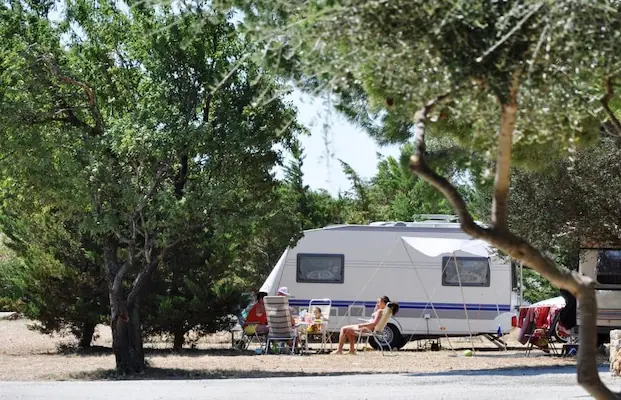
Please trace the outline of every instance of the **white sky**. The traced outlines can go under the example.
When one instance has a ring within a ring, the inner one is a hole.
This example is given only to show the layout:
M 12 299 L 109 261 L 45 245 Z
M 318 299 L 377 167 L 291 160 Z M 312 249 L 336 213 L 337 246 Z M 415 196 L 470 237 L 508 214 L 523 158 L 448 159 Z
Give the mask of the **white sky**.
M 376 174 L 377 168 L 377 153 L 387 156 L 394 156 L 398 158 L 399 152 L 398 146 L 392 146 L 380 147 L 365 133 L 358 127 L 350 123 L 333 109 L 330 113 L 328 107 L 323 99 L 309 96 L 295 90 L 291 98 L 298 111 L 298 122 L 310 129 L 311 135 L 302 137 L 300 141 L 304 149 L 305 156 L 303 168 L 304 180 L 312 189 L 326 189 L 335 196 L 340 191 L 346 191 L 350 189 L 350 185 L 340 165 L 339 159 L 346 161 L 362 178 L 369 178 Z M 332 157 L 326 157 L 326 147 L 324 143 L 324 130 L 323 126 L 325 122 L 329 123 L 327 136 L 330 143 L 327 147 Z M 283 177 L 280 169 L 276 176 Z

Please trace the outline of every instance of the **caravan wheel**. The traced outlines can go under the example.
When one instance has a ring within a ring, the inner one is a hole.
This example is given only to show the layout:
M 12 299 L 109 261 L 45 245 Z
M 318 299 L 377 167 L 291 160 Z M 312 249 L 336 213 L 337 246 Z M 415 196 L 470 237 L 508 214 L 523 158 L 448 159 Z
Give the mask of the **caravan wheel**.
M 389 344 L 390 344 L 391 348 L 395 349 L 399 349 L 404 346 L 405 343 L 399 330 L 394 324 L 387 324 L 384 330 L 384 336 Z M 375 349 L 380 349 L 380 344 L 375 341 L 375 339 L 370 339 L 369 344 Z M 384 344 L 384 350 L 388 350 Z

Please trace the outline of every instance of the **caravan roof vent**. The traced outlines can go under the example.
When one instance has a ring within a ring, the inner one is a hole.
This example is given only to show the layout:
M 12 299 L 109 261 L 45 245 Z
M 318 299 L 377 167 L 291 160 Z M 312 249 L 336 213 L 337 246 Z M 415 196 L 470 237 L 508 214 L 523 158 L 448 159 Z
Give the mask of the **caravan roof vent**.
M 458 217 L 454 215 L 440 214 L 418 214 L 413 216 L 414 221 L 429 223 L 438 223 L 436 222 L 451 223 L 458 222 Z
M 370 226 L 374 226 L 393 227 L 405 227 L 410 226 L 413 224 L 411 222 L 395 221 L 377 221 L 369 223 Z

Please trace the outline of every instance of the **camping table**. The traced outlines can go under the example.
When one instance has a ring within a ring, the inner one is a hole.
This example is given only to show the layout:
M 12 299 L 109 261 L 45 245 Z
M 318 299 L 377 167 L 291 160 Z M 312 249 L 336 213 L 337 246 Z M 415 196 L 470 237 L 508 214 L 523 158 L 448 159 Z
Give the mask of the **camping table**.
M 308 340 L 307 333 L 307 329 L 312 323 L 301 320 L 296 320 L 296 324 L 295 326 L 297 330 L 298 328 L 298 336 L 300 339 L 304 336 L 304 341 L 303 352 L 307 353 L 308 354 L 309 353 Z
M 300 337 L 304 336 L 305 342 L 304 349 L 306 353 L 310 353 L 309 347 L 308 334 L 308 329 L 311 325 L 322 324 L 322 333 L 321 331 L 322 339 L 322 350 L 326 350 L 325 349 L 328 332 L 326 332 L 326 328 L 328 324 L 328 321 L 322 321 L 321 323 L 313 321 L 308 322 L 306 321 L 300 321 L 296 323 L 296 327 L 301 333 Z

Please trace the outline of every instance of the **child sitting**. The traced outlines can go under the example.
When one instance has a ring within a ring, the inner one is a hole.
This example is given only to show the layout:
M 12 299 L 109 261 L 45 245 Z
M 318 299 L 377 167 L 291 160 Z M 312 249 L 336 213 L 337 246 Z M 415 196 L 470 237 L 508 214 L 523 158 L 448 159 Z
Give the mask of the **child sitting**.
M 324 320 L 321 309 L 319 307 L 315 307 L 313 311 L 313 324 L 308 327 L 307 332 L 309 334 L 318 334 L 322 332 L 322 325 Z

